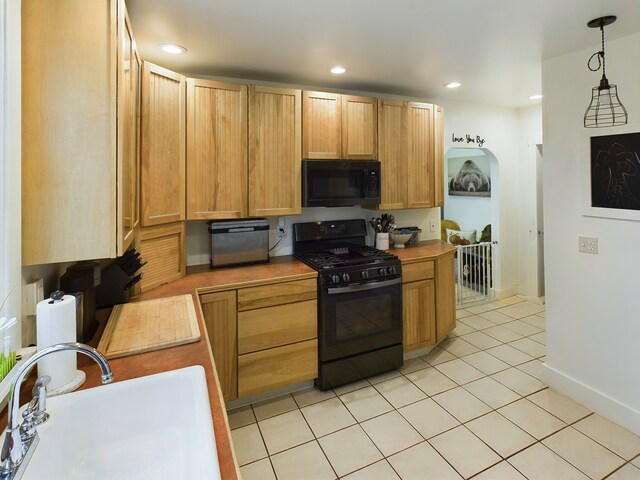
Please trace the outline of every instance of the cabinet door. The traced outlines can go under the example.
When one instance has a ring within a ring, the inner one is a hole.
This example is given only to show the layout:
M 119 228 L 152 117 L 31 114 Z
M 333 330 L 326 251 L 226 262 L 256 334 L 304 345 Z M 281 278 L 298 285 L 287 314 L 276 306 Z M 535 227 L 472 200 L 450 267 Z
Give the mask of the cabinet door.
M 144 276 L 140 282 L 141 293 L 184 276 L 186 272 L 185 231 L 185 222 L 177 222 L 172 224 L 153 226 L 140 229 L 138 247 L 142 258 L 148 263 L 140 269 Z
M 429 104 L 409 102 L 409 140 L 408 163 L 408 204 L 408 208 L 426 208 L 434 206 L 434 179 L 433 146 L 433 105 Z
M 436 323 L 435 284 L 434 280 L 423 280 L 403 284 L 403 337 L 404 351 L 407 352 L 436 344 Z
M 142 111 L 141 160 L 141 221 L 143 226 L 163 224 L 185 219 L 185 77 L 145 61 L 142 72 Z
M 442 341 L 456 326 L 455 284 L 454 261 L 454 256 L 452 252 L 451 254 L 440 258 L 436 261 L 436 279 L 437 283 L 436 287 L 437 291 L 436 301 L 437 327 L 437 342 Z
M 435 192 L 434 206 L 438 206 L 442 207 L 444 204 L 444 187 L 445 183 L 444 172 L 444 132 L 443 117 L 444 115 L 442 107 L 434 105 L 435 112 L 434 115 L 434 170 Z
M 217 372 L 218 377 L 224 400 L 229 401 L 237 398 L 238 394 L 237 379 L 236 306 L 236 290 L 224 292 L 205 294 L 200 296 L 204 320 Z
M 302 115 L 303 127 L 303 159 L 341 159 L 341 123 L 342 119 L 341 98 L 340 94 L 327 93 L 323 92 L 303 91 L 303 111 Z
M 360 159 L 365 160 L 378 159 L 377 142 L 377 99 L 369 97 L 342 95 L 342 158 L 356 160 Z
M 217 219 L 242 218 L 247 216 L 247 87 L 243 85 L 192 79 L 187 79 L 187 219 Z
M 91 2 L 84 0 L 22 0 L 22 7 L 22 199 L 22 265 L 31 265 L 113 257 L 117 254 L 117 84 L 118 70 L 117 1 Z
M 249 216 L 273 216 L 301 214 L 301 90 L 262 87 L 251 85 L 249 91 Z
M 137 228 L 140 222 L 140 136 L 141 114 L 141 73 L 142 63 L 138 52 L 134 42 L 134 61 L 132 65 L 133 69 L 134 92 L 133 96 L 135 117 L 134 115 L 135 144 L 134 166 L 132 170 L 133 174 L 133 192 L 132 197 L 134 202 L 133 211 L 133 228 Z
M 135 198 L 134 179 L 136 139 L 135 116 L 135 76 L 134 67 L 135 61 L 133 51 L 134 41 L 128 16 L 124 10 L 119 18 L 118 99 L 118 163 L 117 174 L 118 178 L 117 221 L 117 255 L 122 255 L 133 239 Z M 119 8 L 124 9 L 124 1 L 119 1 Z
M 402 209 L 407 208 L 407 155 L 408 145 L 407 128 L 408 110 L 406 101 L 378 100 L 378 155 L 381 166 L 382 183 L 381 188 L 381 203 L 378 209 Z

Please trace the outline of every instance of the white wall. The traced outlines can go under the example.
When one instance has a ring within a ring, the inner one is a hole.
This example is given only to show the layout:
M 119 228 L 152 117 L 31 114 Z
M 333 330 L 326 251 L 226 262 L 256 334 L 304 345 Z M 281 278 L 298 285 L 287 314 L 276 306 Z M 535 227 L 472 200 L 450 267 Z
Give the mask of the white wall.
M 543 74 L 545 254 L 548 350 L 546 360 L 545 377 L 546 383 L 640 435 L 640 304 L 638 268 L 640 264 L 640 222 L 588 217 L 582 215 L 583 172 L 589 165 L 588 135 L 615 134 L 620 128 L 596 129 L 583 129 L 583 115 L 588 105 L 592 88 L 599 82 L 600 73 L 588 72 L 586 62 L 590 55 L 599 48 L 596 37 L 591 48 L 543 62 Z M 636 123 L 636 132 L 640 130 L 640 64 L 637 60 L 640 49 L 640 32 L 617 40 L 606 42 L 607 76 L 611 82 L 617 84 L 620 98 L 629 112 L 629 123 Z M 578 253 L 577 235 L 598 236 L 599 255 Z
M 543 144 L 542 133 L 542 108 L 539 104 L 534 106 L 518 110 L 519 142 L 519 155 L 521 167 L 519 171 L 519 192 L 518 217 L 520 226 L 518 230 L 518 238 L 520 255 L 518 264 L 519 280 L 518 293 L 533 298 L 538 297 L 537 242 L 538 227 L 535 216 L 537 199 L 536 182 L 536 145 Z
M 271 256 L 287 255 L 292 253 L 292 224 L 297 223 L 325 220 L 362 219 L 368 220 L 383 213 L 390 213 L 394 215 L 398 227 L 417 226 L 422 229 L 421 240 L 440 238 L 440 208 L 405 210 L 378 212 L 357 207 L 339 207 L 337 208 L 303 208 L 301 215 L 284 217 L 286 234 L 276 248 L 271 252 Z M 203 221 L 189 221 L 187 225 L 186 247 L 187 251 L 187 265 L 209 264 L 210 256 L 210 237 L 207 231 L 207 224 Z M 270 226 L 270 247 L 274 246 L 278 240 L 276 218 L 269 218 Z M 372 229 L 368 225 L 368 232 L 367 245 L 373 245 Z M 431 233 L 429 227 L 430 220 L 436 222 L 436 231 Z
M 499 297 L 517 293 L 518 277 L 518 230 L 521 226 L 517 215 L 519 198 L 518 179 L 520 166 L 518 117 L 517 110 L 463 102 L 441 101 L 434 102 L 444 107 L 444 154 L 451 148 L 460 148 L 462 144 L 452 142 L 453 133 L 458 137 L 468 134 L 481 136 L 486 142 L 483 146 L 495 156 L 499 165 L 498 172 L 495 176 L 492 166 L 492 193 L 497 195 L 499 210 L 492 218 L 498 217 L 492 223 L 492 239 L 499 242 L 494 275 L 494 284 Z
M 449 195 L 449 190 L 445 182 L 445 191 L 443 214 L 443 218 L 453 220 L 457 222 L 462 230 L 476 230 L 478 242 L 483 228 L 492 221 L 492 197 L 474 197 Z M 444 173 L 445 180 L 449 181 L 458 171 L 449 172 L 449 159 L 454 158 L 465 158 L 481 157 L 486 158 L 486 154 L 483 150 L 474 148 L 457 148 L 449 150 L 445 156 L 444 161 Z
M 21 308 L 21 130 L 21 45 L 20 16 L 21 4 L 20 0 L 0 0 L 0 96 L 0 171 L 0 236 L 0 299 L 4 297 L 12 286 L 16 286 L 0 315 L 20 318 Z M 19 326 L 14 329 L 15 346 L 19 346 L 20 330 Z

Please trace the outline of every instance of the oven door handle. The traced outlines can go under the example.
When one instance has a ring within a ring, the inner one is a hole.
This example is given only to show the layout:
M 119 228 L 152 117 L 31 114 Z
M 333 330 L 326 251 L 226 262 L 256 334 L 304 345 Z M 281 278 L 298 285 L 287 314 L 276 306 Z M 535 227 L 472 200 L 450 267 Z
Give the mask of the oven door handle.
M 377 282 L 373 282 L 359 285 L 353 285 L 345 287 L 327 287 L 327 292 L 329 295 L 336 294 L 354 292 L 376 289 L 394 285 L 399 284 L 403 281 L 401 277 L 395 279 Z

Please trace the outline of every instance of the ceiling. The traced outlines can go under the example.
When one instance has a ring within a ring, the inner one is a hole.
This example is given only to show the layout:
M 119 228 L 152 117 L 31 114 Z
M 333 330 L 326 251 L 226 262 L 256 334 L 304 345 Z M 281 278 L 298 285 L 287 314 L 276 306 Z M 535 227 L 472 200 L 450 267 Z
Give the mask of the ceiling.
M 619 20 L 605 29 L 607 41 L 640 31 L 640 0 L 415 0 L 378 1 L 364 0 L 160 0 L 127 0 L 132 26 L 142 58 L 185 74 L 209 75 L 287 83 L 328 89 L 332 88 L 438 99 L 453 99 L 514 108 L 531 105 L 530 95 L 541 92 L 541 60 L 589 47 L 599 48 L 599 32 L 586 27 L 589 19 L 615 13 Z M 185 55 L 164 54 L 157 46 L 162 43 L 176 43 L 189 49 Z M 328 73 L 332 65 L 344 65 L 348 70 L 342 77 Z M 454 80 L 463 85 L 453 91 L 442 85 Z

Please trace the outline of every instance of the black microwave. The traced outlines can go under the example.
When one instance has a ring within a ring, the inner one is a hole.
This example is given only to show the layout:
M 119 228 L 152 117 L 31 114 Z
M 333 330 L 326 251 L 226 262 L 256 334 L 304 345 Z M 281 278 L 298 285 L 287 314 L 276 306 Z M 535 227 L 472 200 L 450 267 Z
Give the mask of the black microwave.
M 302 181 L 303 207 L 332 207 L 380 204 L 380 187 L 380 161 L 342 160 L 302 160 Z

